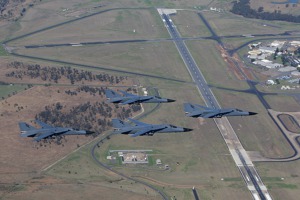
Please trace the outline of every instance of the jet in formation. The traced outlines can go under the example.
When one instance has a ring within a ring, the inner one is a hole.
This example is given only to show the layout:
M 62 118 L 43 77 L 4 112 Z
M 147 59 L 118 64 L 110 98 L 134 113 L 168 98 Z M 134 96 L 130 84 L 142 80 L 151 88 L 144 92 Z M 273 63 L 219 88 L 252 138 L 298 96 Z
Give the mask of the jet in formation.
M 120 90 L 120 91 L 122 94 L 122 95 L 112 90 L 108 89 L 105 91 L 106 96 L 110 103 L 117 103 L 122 105 L 138 103 L 162 103 L 175 102 L 175 100 L 171 99 L 164 98 L 157 96 L 142 96 L 136 95 L 129 93 Z
M 224 116 L 244 116 L 255 115 L 258 113 L 245 111 L 234 108 L 217 109 L 211 108 L 196 104 L 185 103 L 184 106 L 184 110 L 186 114 L 186 116 L 190 117 L 199 118 L 197 117 L 210 118 L 220 118 Z
M 134 125 L 124 122 L 118 119 L 112 119 L 112 123 L 114 128 L 114 132 L 117 134 L 127 134 L 131 136 L 131 137 L 144 136 L 152 136 L 156 133 L 160 133 L 181 132 L 185 132 L 192 131 L 192 129 L 174 126 L 175 125 L 165 124 L 149 124 L 142 122 L 129 118 L 127 119 L 134 124 Z
M 95 133 L 91 131 L 81 130 L 75 130 L 71 128 L 57 127 L 52 126 L 45 123 L 41 121 L 37 120 L 36 119 L 36 123 L 37 123 L 42 127 L 40 128 L 36 128 L 24 122 L 19 122 L 19 127 L 21 132 L 20 136 L 23 137 L 33 137 L 36 142 L 37 140 L 37 142 L 43 139 L 49 138 L 53 136 L 72 135 L 85 135 Z

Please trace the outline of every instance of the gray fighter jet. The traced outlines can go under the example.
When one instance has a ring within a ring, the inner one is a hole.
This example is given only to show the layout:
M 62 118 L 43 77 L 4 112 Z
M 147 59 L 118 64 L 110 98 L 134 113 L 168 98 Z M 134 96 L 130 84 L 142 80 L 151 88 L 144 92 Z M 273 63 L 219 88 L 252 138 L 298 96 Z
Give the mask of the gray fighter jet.
M 35 121 L 42 127 L 40 129 L 36 128 L 24 122 L 19 122 L 19 127 L 21 132 L 20 136 L 23 137 L 34 137 L 34 140 L 38 142 L 39 141 L 43 139 L 53 137 L 51 136 L 71 135 L 85 135 L 95 133 L 91 131 L 79 130 L 75 130 L 71 128 L 55 127 L 47 124 L 38 120 Z
M 184 110 L 186 114 L 186 116 L 191 117 L 198 118 L 196 117 L 211 118 L 220 118 L 224 116 L 242 116 L 255 115 L 258 113 L 245 111 L 234 108 L 216 109 L 203 106 L 195 104 L 185 103 L 184 106 Z
M 174 102 L 175 100 L 170 99 L 162 98 L 158 96 L 142 96 L 136 95 L 119 90 L 123 94 L 121 95 L 112 90 L 108 89 L 105 91 L 106 96 L 110 103 L 118 103 L 122 105 L 138 103 L 163 103 Z
M 144 123 L 134 119 L 128 118 L 131 122 L 135 124 L 136 125 L 132 125 L 128 123 L 122 121 L 118 119 L 112 119 L 112 123 L 114 128 L 114 132 L 117 134 L 127 134 L 131 136 L 131 137 L 144 136 L 152 136 L 156 133 L 160 133 L 181 132 L 185 132 L 192 131 L 192 129 L 174 126 L 175 125 L 165 124 L 150 124 Z

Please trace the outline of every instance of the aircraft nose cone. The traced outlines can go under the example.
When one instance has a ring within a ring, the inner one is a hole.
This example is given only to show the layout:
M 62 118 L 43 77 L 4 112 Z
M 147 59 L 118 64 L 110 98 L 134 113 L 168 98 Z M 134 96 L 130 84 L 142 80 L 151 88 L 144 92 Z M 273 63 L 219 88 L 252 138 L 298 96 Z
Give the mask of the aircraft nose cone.
M 86 134 L 92 134 L 96 132 L 93 131 L 86 131 Z
M 258 113 L 253 112 L 249 112 L 249 115 L 256 115 Z
M 194 129 L 187 128 L 183 128 L 184 132 L 188 132 L 193 130 Z
M 176 100 L 171 99 L 167 99 L 167 102 L 175 102 Z

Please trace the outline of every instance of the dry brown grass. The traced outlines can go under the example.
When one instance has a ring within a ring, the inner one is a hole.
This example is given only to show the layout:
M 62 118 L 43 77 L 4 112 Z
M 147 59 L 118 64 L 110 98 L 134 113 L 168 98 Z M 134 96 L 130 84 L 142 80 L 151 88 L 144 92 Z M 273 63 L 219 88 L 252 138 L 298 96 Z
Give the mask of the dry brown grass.
M 84 102 L 94 100 L 91 96 L 84 94 L 79 94 L 76 98 L 68 96 L 62 92 L 57 94 L 57 90 L 61 90 L 68 89 L 68 87 L 51 87 L 37 86 L 17 94 L 5 100 L 1 100 L 0 111 L 1 115 L 0 120 L 2 130 L 1 133 L 1 141 L 3 142 L 0 148 L 1 163 L 0 170 L 3 173 L 5 172 L 10 173 L 29 173 L 38 171 L 57 160 L 68 153 L 77 148 L 77 144 L 81 145 L 92 139 L 89 137 L 82 137 L 72 136 L 68 137 L 68 142 L 65 143 L 64 147 L 56 145 L 57 144 L 48 145 L 44 148 L 34 143 L 31 138 L 21 138 L 19 135 L 18 121 L 22 121 L 29 122 L 34 119 L 35 115 L 41 111 L 47 105 L 51 105 L 57 102 L 71 106 L 72 104 L 74 106 Z M 1 182 L 18 181 L 18 176 L 14 177 L 6 174 L 1 174 Z M 19 106 L 23 106 L 24 109 L 17 111 L 15 104 Z

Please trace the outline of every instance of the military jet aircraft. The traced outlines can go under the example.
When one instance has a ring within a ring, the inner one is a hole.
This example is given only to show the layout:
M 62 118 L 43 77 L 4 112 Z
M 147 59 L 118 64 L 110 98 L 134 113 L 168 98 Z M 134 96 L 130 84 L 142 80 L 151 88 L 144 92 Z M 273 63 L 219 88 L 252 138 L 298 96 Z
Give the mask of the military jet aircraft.
M 184 106 L 184 110 L 186 114 L 186 116 L 197 118 L 197 117 L 210 118 L 220 118 L 224 116 L 242 116 L 255 115 L 258 113 L 245 111 L 234 108 L 216 109 L 203 106 L 196 104 L 185 103 Z
M 165 124 L 149 124 L 136 120 L 129 118 L 127 119 L 136 125 L 132 125 L 128 123 L 122 121 L 118 119 L 112 119 L 112 123 L 114 128 L 114 132 L 117 134 L 127 134 L 131 136 L 131 137 L 144 136 L 152 136 L 156 133 L 160 133 L 179 132 L 185 132 L 192 131 L 192 129 L 174 126 L 175 125 Z
M 91 131 L 79 130 L 75 130 L 71 128 L 55 127 L 47 124 L 41 121 L 37 120 L 36 121 L 41 127 L 40 129 L 36 128 L 24 122 L 19 122 L 19 127 L 21 132 L 20 136 L 23 137 L 34 137 L 34 140 L 38 142 L 39 141 L 43 139 L 48 138 L 53 136 L 70 135 L 85 135 L 95 133 Z
M 119 91 L 123 94 L 121 95 L 112 90 L 109 89 L 105 90 L 105 91 L 106 96 L 110 103 L 118 103 L 122 105 L 138 103 L 162 103 L 175 102 L 175 100 L 170 99 L 162 98 L 158 96 L 141 96 L 128 93 L 124 91 Z

